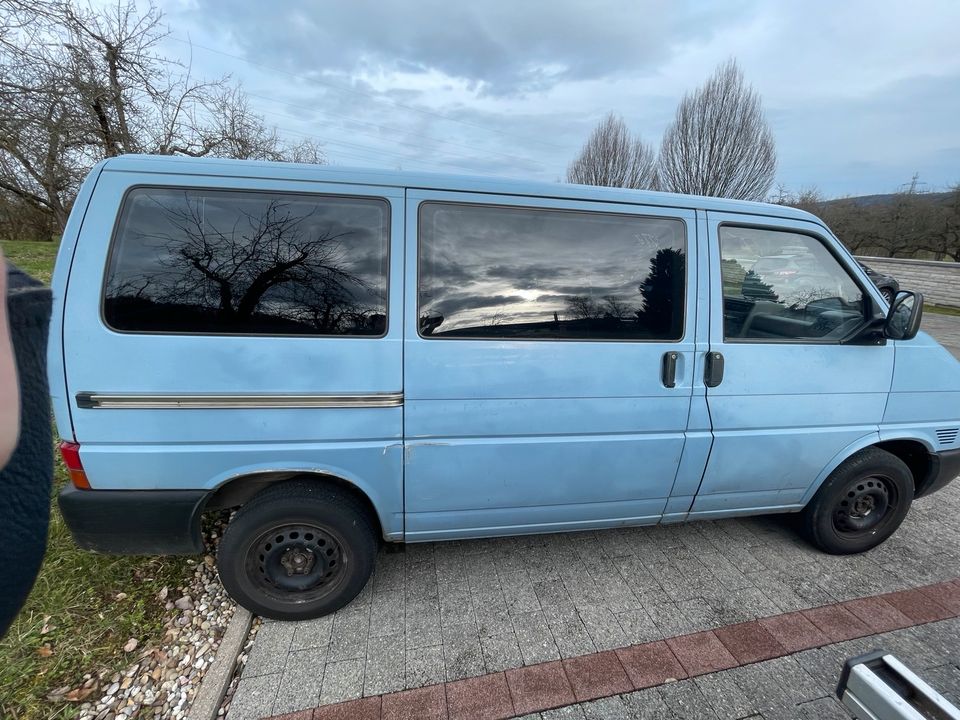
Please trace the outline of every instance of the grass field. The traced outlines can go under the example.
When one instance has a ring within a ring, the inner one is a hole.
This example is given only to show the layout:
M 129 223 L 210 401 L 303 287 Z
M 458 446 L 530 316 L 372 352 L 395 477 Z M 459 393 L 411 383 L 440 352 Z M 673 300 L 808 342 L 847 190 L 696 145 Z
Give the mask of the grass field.
M 45 698 L 51 690 L 65 686 L 77 689 L 85 672 L 118 671 L 137 656 L 124 654 L 122 647 L 129 638 L 137 638 L 141 647 L 158 642 L 162 631 L 163 605 L 156 596 L 167 585 L 173 597 L 177 587 L 187 581 L 192 571 L 184 558 L 109 557 L 77 550 L 52 498 L 47 552 L 41 572 L 20 616 L 0 643 L 0 718 L 7 720 L 57 720 L 75 717 L 79 702 L 51 702 Z M 0 246 L 10 261 L 48 283 L 57 248 L 55 243 L 27 242 L 3 242 Z M 66 471 L 57 457 L 55 492 L 67 481 Z
M 956 316 L 960 316 L 960 308 L 942 306 L 925 303 L 924 307 L 924 311 L 939 314 Z
M 53 242 L 7 241 L 0 241 L 0 248 L 10 261 L 31 275 L 49 284 L 59 243 Z

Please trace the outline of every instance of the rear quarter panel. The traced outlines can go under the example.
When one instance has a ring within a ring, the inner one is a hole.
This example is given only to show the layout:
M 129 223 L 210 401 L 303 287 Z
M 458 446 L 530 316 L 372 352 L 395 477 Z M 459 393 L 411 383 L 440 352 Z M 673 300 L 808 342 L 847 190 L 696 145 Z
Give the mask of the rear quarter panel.
M 75 436 L 67 393 L 67 388 L 63 338 L 63 330 L 66 294 L 71 271 L 71 267 L 77 243 L 97 180 L 108 161 L 102 161 L 93 168 L 81 186 L 60 242 L 51 283 L 53 299 L 47 354 L 48 381 L 57 430 L 61 438 L 74 440 Z
M 67 382 L 60 381 L 59 406 L 72 412 L 76 438 L 91 486 L 96 489 L 213 489 L 231 479 L 263 471 L 328 473 L 352 482 L 372 500 L 388 537 L 399 537 L 403 531 L 402 461 L 402 407 L 368 408 L 95 409 L 79 407 L 75 396 L 81 392 L 125 394 L 275 394 L 279 395 L 402 392 L 402 286 L 403 190 L 272 179 L 109 172 L 101 173 L 75 252 L 66 297 L 63 337 Z M 389 330 L 384 338 L 339 336 L 205 335 L 119 333 L 107 327 L 101 317 L 101 293 L 110 240 L 122 200 L 128 188 L 146 185 L 358 195 L 383 198 L 390 204 L 391 243 L 401 243 L 391 251 L 388 291 Z

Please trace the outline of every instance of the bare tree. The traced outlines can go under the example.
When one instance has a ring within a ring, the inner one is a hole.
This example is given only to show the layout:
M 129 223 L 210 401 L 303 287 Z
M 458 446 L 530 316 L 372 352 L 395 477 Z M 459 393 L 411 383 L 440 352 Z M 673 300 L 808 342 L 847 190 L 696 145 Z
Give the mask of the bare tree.
M 602 298 L 603 302 L 603 312 L 605 316 L 621 321 L 625 320 L 631 317 L 635 311 L 621 297 L 614 295 L 607 295 Z
M 24 0 L 0 0 L 0 190 L 13 208 L 19 204 L 50 214 L 53 231 L 63 228 L 80 181 L 96 161 L 125 153 L 149 153 L 323 162 L 322 154 L 315 143 L 287 144 L 250 109 L 246 95 L 226 77 L 210 80 L 196 80 L 190 66 L 161 56 L 158 47 L 167 33 L 160 11 L 151 4 L 140 10 L 135 0 L 124 0 L 104 6 L 81 5 L 78 0 L 49 0 L 43 3 Z
M 923 249 L 933 253 L 934 259 L 940 260 L 948 259 L 960 263 L 960 183 L 952 188 L 936 213 L 933 221 L 934 227 L 923 245 Z
M 762 200 L 770 189 L 776 169 L 776 155 L 774 138 L 763 114 L 760 95 L 744 82 L 743 73 L 734 59 L 719 67 L 711 78 L 693 93 L 685 96 L 678 107 L 674 121 L 668 126 L 662 139 L 659 162 L 659 181 L 662 188 L 675 192 L 753 200 Z
M 578 157 L 569 165 L 566 176 L 567 182 L 580 184 L 641 189 L 654 189 L 657 184 L 655 153 L 650 145 L 643 142 L 640 137 L 632 135 L 621 117 L 610 113 L 600 122 L 584 145 Z
M 287 202 L 277 199 L 255 212 L 245 212 L 229 226 L 219 228 L 205 215 L 203 200 L 187 198 L 156 202 L 163 221 L 155 231 L 139 238 L 160 253 L 157 270 L 111 279 L 106 295 L 107 307 L 125 307 L 144 318 L 161 314 L 174 319 L 195 316 L 199 310 L 214 308 L 217 322 L 246 326 L 255 322 L 259 313 L 268 312 L 287 321 L 326 333 L 369 324 L 383 309 L 365 306 L 356 296 L 376 294 L 376 288 L 354 270 L 344 242 L 353 232 L 319 231 L 309 225 L 317 209 L 307 213 L 295 211 Z
M 960 185 L 945 192 L 926 192 L 921 189 L 923 184 L 916 175 L 896 193 L 871 197 L 847 197 L 827 200 L 816 190 L 803 190 L 795 194 L 780 186 L 774 194 L 775 201 L 809 211 L 820 217 L 855 254 L 960 261 Z
M 566 297 L 565 301 L 567 308 L 567 314 L 571 319 L 582 320 L 594 319 L 601 316 L 601 310 L 597 303 L 589 295 L 572 295 Z

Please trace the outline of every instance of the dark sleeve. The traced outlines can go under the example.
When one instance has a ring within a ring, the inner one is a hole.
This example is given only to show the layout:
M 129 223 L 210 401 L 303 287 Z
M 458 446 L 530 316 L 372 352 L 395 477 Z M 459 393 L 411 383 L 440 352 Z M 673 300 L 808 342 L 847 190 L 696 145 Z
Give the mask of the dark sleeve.
M 7 265 L 8 295 L 6 300 L 20 389 L 20 435 L 10 461 L 0 472 L 0 580 L 0 637 L 4 634 L 22 606 L 34 582 L 45 552 L 53 471 L 51 415 L 46 373 L 46 355 L 47 337 L 52 301 L 50 290 L 15 267 Z

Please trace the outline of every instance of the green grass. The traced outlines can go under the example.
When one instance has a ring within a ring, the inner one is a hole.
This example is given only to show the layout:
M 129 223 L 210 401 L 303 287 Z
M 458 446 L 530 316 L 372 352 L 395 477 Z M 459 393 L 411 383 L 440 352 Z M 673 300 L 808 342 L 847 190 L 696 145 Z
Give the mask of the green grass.
M 924 311 L 938 314 L 956 316 L 960 316 L 960 308 L 935 305 L 928 303 L 924 303 Z
M 9 260 L 26 272 L 48 284 L 50 283 L 54 263 L 59 245 L 57 242 L 20 241 L 0 241 L 0 248 Z
M 191 571 L 184 558 L 152 558 L 96 555 L 76 548 L 57 508 L 53 502 L 47 552 L 40 574 L 24 608 L 0 645 L 0 717 L 10 720 L 48 720 L 75 717 L 79 703 L 53 702 L 45 698 L 51 690 L 64 686 L 80 687 L 84 673 L 106 670 L 111 674 L 138 658 L 137 651 L 128 655 L 121 648 L 129 638 L 137 638 L 141 646 L 157 644 L 162 638 L 163 603 L 156 597 L 163 586 L 170 586 L 170 595 L 175 597 L 176 588 L 187 580 Z M 65 468 L 58 461 L 56 489 L 67 482 Z M 97 700 L 103 689 L 93 693 L 89 699 Z M 126 593 L 127 597 L 117 600 L 119 593 Z
M 68 481 L 65 469 L 57 457 L 55 488 L 51 503 L 51 519 L 46 556 L 35 585 L 24 608 L 0 644 L 0 718 L 7 720 L 65 720 L 76 716 L 79 703 L 46 700 L 50 691 L 63 686 L 80 687 L 84 673 L 115 672 L 137 659 L 139 650 L 127 656 L 121 649 L 129 638 L 137 638 L 141 647 L 157 644 L 162 638 L 163 604 L 156 596 L 167 585 L 171 595 L 190 578 L 191 570 L 185 558 L 154 558 L 106 556 L 80 551 L 74 544 L 55 503 L 56 491 Z M 57 249 L 56 243 L 34 242 L 2 242 L 2 250 L 13 263 L 48 283 Z M 89 699 L 97 700 L 102 692 L 96 690 Z M 126 593 L 126 598 L 116 599 L 119 593 Z

